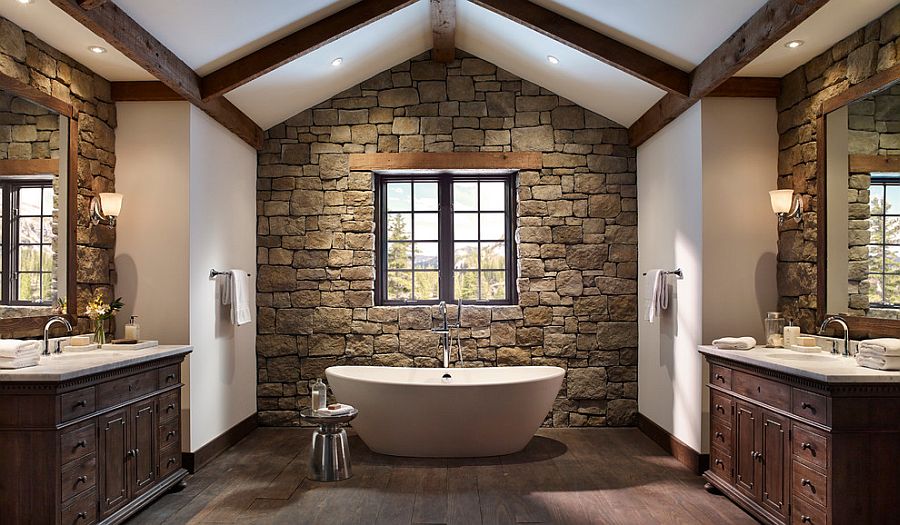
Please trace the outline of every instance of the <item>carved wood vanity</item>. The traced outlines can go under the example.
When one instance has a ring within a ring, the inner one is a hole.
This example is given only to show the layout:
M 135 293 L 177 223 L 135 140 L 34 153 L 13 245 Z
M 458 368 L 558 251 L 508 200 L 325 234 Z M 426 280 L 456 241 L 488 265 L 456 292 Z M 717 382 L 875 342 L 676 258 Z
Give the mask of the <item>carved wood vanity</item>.
M 25 380 L 14 374 L 27 374 L 42 367 L 0 372 L 0 521 L 8 523 L 30 523 L 72 525 L 120 523 L 184 479 L 188 472 L 181 467 L 181 363 L 191 347 L 159 347 L 158 351 L 141 352 L 142 357 L 101 366 L 98 371 L 63 375 L 58 379 Z
M 700 347 L 709 362 L 709 408 L 710 468 L 704 475 L 708 482 L 762 522 L 777 524 L 808 524 L 895 523 L 897 498 L 895 484 L 900 474 L 900 382 L 872 379 L 878 372 L 868 370 L 872 377 L 816 380 L 805 374 L 787 372 L 784 367 L 773 367 L 730 359 L 707 347 Z

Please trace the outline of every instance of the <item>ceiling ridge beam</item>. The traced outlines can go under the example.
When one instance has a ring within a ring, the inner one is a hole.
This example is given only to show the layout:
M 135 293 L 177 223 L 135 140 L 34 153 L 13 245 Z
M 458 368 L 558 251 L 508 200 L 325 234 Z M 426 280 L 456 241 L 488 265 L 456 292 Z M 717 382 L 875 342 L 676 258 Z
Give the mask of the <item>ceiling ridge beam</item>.
M 690 97 L 686 100 L 674 100 L 671 94 L 666 95 L 630 126 L 629 131 L 629 144 L 636 148 L 702 98 L 711 94 L 717 88 L 828 2 L 828 0 L 769 0 L 691 72 Z
M 162 82 L 158 81 L 115 81 L 111 83 L 111 97 L 114 102 L 135 101 L 184 101 L 184 98 Z
M 205 102 L 200 95 L 200 77 L 184 62 L 112 2 L 108 1 L 97 7 L 89 10 L 82 8 L 77 0 L 51 0 L 55 5 L 113 46 L 185 99 L 195 105 L 256 149 L 262 149 L 263 132 L 257 124 L 232 104 L 219 101 Z
M 456 0 L 430 0 L 430 7 L 433 41 L 433 47 L 432 57 L 436 62 L 449 63 L 455 59 L 456 2 Z
M 202 98 L 208 100 L 218 97 L 271 71 L 342 37 L 412 4 L 415 0 L 364 0 L 310 25 L 300 29 L 209 74 L 202 78 L 201 83 Z
M 475 4 L 503 16 L 581 52 L 664 90 L 671 95 L 684 98 L 690 94 L 690 77 L 688 73 L 647 54 L 589 28 L 550 10 L 525 0 L 470 0 Z

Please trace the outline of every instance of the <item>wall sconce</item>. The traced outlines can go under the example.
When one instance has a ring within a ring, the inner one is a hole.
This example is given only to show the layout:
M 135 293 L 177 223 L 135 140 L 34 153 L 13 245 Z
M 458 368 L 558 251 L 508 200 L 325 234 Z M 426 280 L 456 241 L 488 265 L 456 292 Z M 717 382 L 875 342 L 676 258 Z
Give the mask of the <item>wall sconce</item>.
M 773 190 L 769 192 L 773 211 L 777 215 L 780 226 L 787 218 L 793 218 L 801 223 L 801 215 L 803 211 L 803 199 L 801 195 L 794 195 L 793 190 L 789 189 L 783 190 Z
M 119 193 L 100 193 L 92 199 L 90 210 L 92 224 L 97 225 L 102 223 L 111 226 L 115 226 L 117 217 L 120 213 L 123 199 L 123 195 Z

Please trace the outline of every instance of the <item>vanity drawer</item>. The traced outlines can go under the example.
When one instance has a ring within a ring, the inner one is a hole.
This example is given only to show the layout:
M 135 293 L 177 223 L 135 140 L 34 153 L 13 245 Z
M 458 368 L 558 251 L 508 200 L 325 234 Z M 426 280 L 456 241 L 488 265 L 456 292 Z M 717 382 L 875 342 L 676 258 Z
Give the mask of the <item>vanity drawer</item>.
M 728 481 L 729 483 L 733 483 L 733 477 L 732 456 L 714 446 L 710 450 L 710 471 L 714 473 L 718 478 Z
M 827 515 L 824 509 L 817 505 L 808 502 L 802 498 L 794 497 L 792 500 L 792 510 L 791 508 L 792 517 L 791 521 L 792 525 L 827 525 Z
M 715 446 L 730 454 L 733 450 L 732 443 L 732 427 L 720 418 L 712 418 L 710 425 L 710 437 L 712 446 Z
M 157 389 L 157 370 L 152 370 L 116 380 L 107 382 L 97 386 L 98 397 L 100 401 L 101 408 L 112 406 L 150 393 Z
M 824 396 L 803 390 L 794 388 L 792 395 L 792 412 L 797 415 L 808 420 L 823 424 L 827 424 L 827 403 L 828 399 Z
M 172 365 L 158 369 L 158 387 L 160 389 L 179 384 L 180 382 L 180 364 Z
M 790 410 L 791 390 L 789 386 L 777 382 L 739 371 L 734 371 L 732 380 L 734 392 L 742 395 L 759 402 L 784 410 Z
M 158 479 L 162 479 L 173 472 L 177 470 L 181 467 L 181 453 L 180 448 L 176 443 L 161 450 L 159 456 L 159 474 Z
M 828 437 L 812 430 L 805 426 L 795 423 L 794 422 L 792 443 L 793 455 L 811 465 L 826 469 L 828 464 Z
M 170 421 L 163 422 L 159 425 L 159 431 L 158 442 L 160 447 L 165 447 L 179 442 L 180 436 L 179 427 L 180 420 L 177 418 L 172 418 Z
M 732 387 L 732 370 L 728 368 L 718 365 L 710 365 L 709 370 L 709 382 L 713 385 L 730 390 Z
M 61 476 L 61 490 L 60 497 L 63 502 L 83 492 L 96 486 L 97 468 L 97 459 L 95 454 L 91 454 L 80 461 L 62 471 Z
M 95 387 L 89 387 L 59 395 L 61 421 L 68 421 L 92 413 L 95 409 Z
M 85 455 L 95 452 L 97 447 L 96 422 L 92 420 L 86 424 L 67 430 L 60 435 L 60 461 L 62 465 Z
M 798 461 L 794 460 L 792 463 L 792 469 L 791 492 L 823 507 L 827 507 L 827 477 Z
M 180 413 L 180 390 L 174 390 L 159 396 L 159 404 L 158 411 L 160 424 L 169 421 L 178 417 Z
M 97 511 L 97 492 L 92 490 L 85 493 L 76 498 L 66 507 L 62 509 L 60 521 L 61 525 L 91 525 L 96 523 Z
M 729 396 L 716 391 L 711 391 L 710 398 L 710 411 L 714 417 L 721 418 L 730 424 L 732 420 L 733 410 L 734 404 L 733 399 Z

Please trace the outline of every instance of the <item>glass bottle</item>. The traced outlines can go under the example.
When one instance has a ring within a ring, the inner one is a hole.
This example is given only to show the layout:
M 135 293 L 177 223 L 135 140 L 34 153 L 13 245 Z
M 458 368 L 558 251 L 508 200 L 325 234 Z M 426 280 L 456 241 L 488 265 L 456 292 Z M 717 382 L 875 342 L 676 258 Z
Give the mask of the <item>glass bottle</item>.
M 786 323 L 784 318 L 780 312 L 768 312 L 765 320 L 766 340 L 766 347 L 771 348 L 778 348 L 783 347 L 784 341 L 784 328 Z
M 327 388 L 320 378 L 319 378 L 313 386 L 311 393 L 311 411 L 313 414 L 317 414 L 319 410 L 327 408 Z

